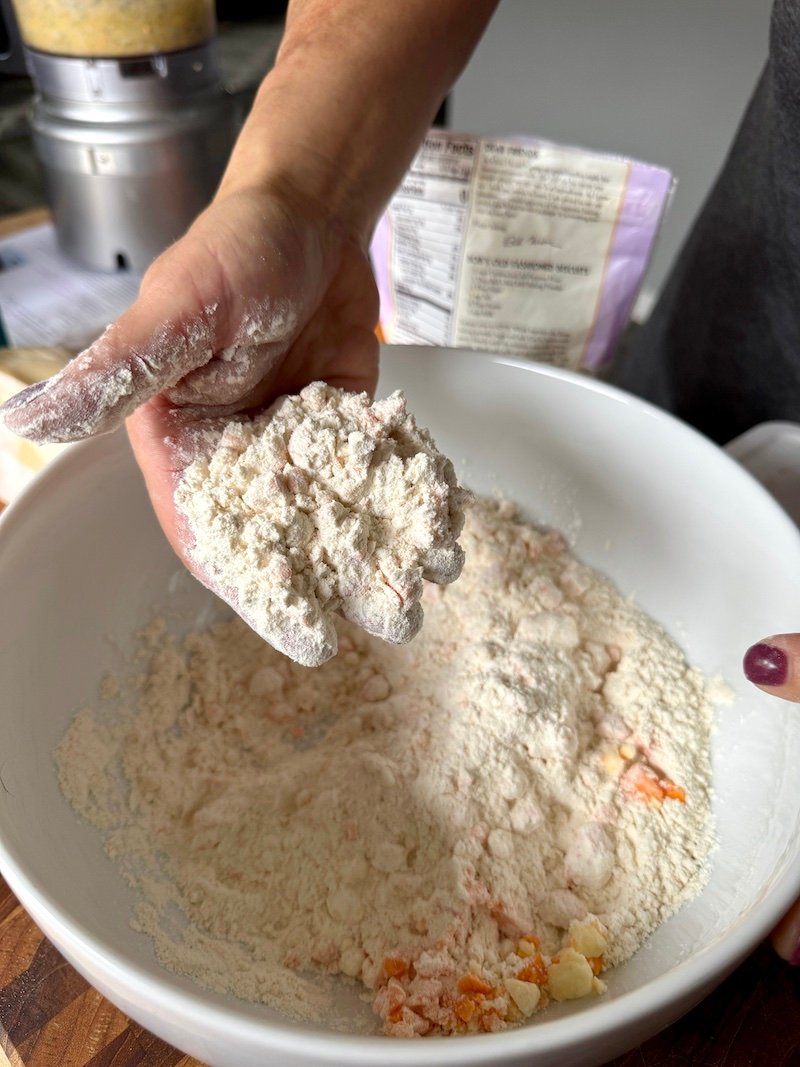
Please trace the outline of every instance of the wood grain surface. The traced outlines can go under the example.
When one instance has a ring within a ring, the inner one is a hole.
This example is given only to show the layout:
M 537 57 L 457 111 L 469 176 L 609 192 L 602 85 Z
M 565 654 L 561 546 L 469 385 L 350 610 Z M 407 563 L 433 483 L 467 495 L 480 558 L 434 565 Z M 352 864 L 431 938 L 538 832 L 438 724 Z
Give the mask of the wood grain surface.
M 4 881 L 0 880 L 0 1067 L 203 1067 L 199 1062 L 170 1047 L 132 1022 L 89 985 L 63 958 L 38 929 L 18 902 Z
M 35 208 L 26 211 L 0 217 L 0 238 L 40 224 L 49 220 L 50 214 L 46 208 Z
M 201 1063 L 166 1044 L 130 1020 L 85 982 L 41 933 L 0 878 L 0 1067 L 204 1067 Z M 716 992 L 683 1019 L 638 1048 L 613 1061 L 608 1067 L 800 1067 L 800 970 L 779 961 L 768 945 L 762 945 Z

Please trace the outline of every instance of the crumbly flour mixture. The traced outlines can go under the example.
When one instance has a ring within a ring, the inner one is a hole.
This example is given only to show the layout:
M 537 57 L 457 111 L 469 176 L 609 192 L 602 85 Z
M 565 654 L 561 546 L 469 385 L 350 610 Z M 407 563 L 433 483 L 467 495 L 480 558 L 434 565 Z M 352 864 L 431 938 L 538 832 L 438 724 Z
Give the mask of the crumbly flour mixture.
M 467 563 L 458 583 L 425 588 L 425 627 L 412 643 L 394 647 L 339 619 L 339 655 L 310 672 L 269 647 L 237 618 L 175 642 L 157 628 L 149 635 L 147 680 L 121 711 L 114 704 L 80 712 L 57 752 L 63 789 L 78 812 L 103 830 L 107 849 L 142 895 L 135 922 L 151 936 L 163 964 L 211 986 L 308 1018 L 325 1017 L 324 974 L 353 983 L 372 1003 L 386 1034 L 404 1036 L 496 1030 L 522 1021 L 551 1001 L 603 993 L 602 970 L 628 958 L 660 923 L 701 888 L 714 835 L 710 824 L 709 705 L 703 681 L 666 634 L 600 575 L 573 559 L 559 535 L 523 523 L 512 504 L 477 500 L 469 510 L 463 538 Z
M 186 469 L 174 497 L 186 520 L 192 541 L 190 552 L 195 565 L 264 639 L 299 663 L 316 667 L 337 653 L 337 639 L 333 616 L 340 614 L 390 643 L 403 643 L 416 636 L 422 624 L 422 578 L 449 584 L 460 574 L 464 556 L 457 540 L 463 526 L 465 492 L 458 487 L 452 464 L 436 448 L 428 432 L 418 427 L 400 392 L 373 404 L 366 393 L 355 394 L 318 382 L 281 399 L 260 417 L 228 424 L 210 458 L 199 458 Z

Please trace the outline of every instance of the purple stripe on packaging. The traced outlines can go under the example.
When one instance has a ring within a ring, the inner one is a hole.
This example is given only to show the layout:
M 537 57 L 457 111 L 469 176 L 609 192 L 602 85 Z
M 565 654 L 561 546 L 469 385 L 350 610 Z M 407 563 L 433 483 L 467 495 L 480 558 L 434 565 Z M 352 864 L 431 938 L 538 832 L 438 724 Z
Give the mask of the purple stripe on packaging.
M 388 209 L 381 217 L 377 225 L 372 238 L 370 250 L 374 275 L 379 294 L 380 306 L 379 316 L 382 332 L 386 335 L 386 326 L 393 320 L 394 314 L 392 295 L 392 287 L 390 279 L 391 227 Z
M 616 344 L 627 323 L 644 274 L 674 179 L 668 170 L 633 161 L 610 253 L 595 324 L 584 353 L 582 366 L 587 369 L 599 369 L 611 359 Z

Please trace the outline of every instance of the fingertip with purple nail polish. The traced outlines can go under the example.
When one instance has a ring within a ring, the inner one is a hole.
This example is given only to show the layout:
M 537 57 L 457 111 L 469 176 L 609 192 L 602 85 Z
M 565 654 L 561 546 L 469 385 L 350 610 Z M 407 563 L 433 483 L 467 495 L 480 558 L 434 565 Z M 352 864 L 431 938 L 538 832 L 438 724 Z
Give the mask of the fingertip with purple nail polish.
M 751 646 L 744 655 L 743 668 L 745 675 L 749 681 L 757 685 L 779 687 L 787 683 L 789 662 L 786 652 L 782 649 L 765 641 L 761 641 Z

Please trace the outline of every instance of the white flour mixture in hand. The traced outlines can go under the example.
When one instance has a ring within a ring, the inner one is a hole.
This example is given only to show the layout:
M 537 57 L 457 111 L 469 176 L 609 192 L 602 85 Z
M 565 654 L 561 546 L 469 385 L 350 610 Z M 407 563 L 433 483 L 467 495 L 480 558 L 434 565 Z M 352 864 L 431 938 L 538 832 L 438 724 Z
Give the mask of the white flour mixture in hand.
M 463 526 L 464 491 L 458 487 L 452 464 L 436 448 L 428 432 L 417 427 L 400 392 L 373 404 L 366 393 L 354 394 L 318 382 L 306 387 L 299 395 L 283 397 L 261 416 L 229 423 L 210 459 L 198 458 L 184 472 L 174 498 L 186 520 L 193 543 L 188 548 L 193 563 L 256 632 L 276 648 L 303 665 L 317 666 L 336 654 L 337 641 L 333 615 L 340 614 L 390 643 L 403 643 L 416 636 L 422 624 L 422 579 L 449 584 L 460 574 L 464 557 L 457 540 Z
M 665 633 L 600 575 L 573 559 L 558 534 L 541 532 L 521 521 L 512 505 L 477 501 L 468 511 L 464 535 L 467 563 L 458 583 L 425 589 L 426 626 L 414 642 L 394 647 L 339 619 L 339 655 L 311 673 L 273 650 L 237 619 L 173 642 L 163 631 L 150 637 L 148 677 L 124 708 L 80 712 L 57 752 L 63 789 L 78 813 L 104 830 L 106 848 L 141 895 L 135 923 L 151 936 L 162 963 L 215 989 L 272 1005 L 296 1017 L 323 1018 L 323 974 L 355 985 L 371 1002 L 387 1034 L 405 1036 L 496 1030 L 521 1022 L 553 1001 L 603 993 L 602 971 L 630 957 L 654 929 L 703 886 L 711 847 L 709 737 L 712 715 L 702 678 Z

